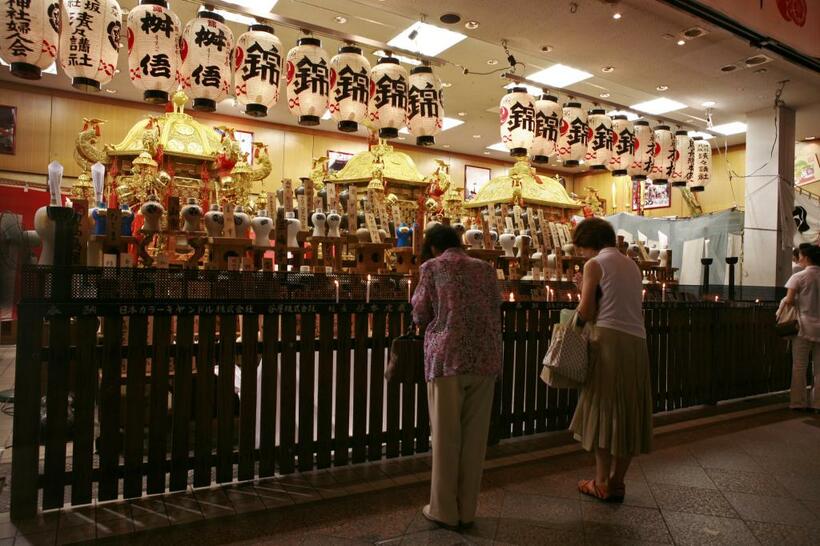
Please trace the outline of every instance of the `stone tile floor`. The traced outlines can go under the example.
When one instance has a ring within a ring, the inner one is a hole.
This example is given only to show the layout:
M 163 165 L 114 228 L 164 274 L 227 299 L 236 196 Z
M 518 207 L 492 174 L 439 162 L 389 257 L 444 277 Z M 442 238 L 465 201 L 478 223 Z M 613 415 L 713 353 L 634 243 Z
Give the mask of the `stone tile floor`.
M 575 487 L 578 479 L 591 476 L 593 460 L 588 453 L 570 452 L 542 458 L 543 452 L 519 453 L 504 462 L 490 461 L 484 480 L 476 527 L 463 533 L 437 529 L 419 514 L 429 491 L 429 458 L 421 457 L 302 474 L 220 488 L 190 490 L 184 493 L 92 506 L 42 515 L 31 521 L 13 524 L 5 513 L 0 516 L 0 544 L 62 544 L 95 540 L 113 544 L 309 544 L 559 544 L 563 546 L 586 544 L 776 545 L 781 546 L 820 545 L 820 415 L 797 413 L 782 409 L 658 435 L 654 453 L 638 458 L 628 474 L 626 502 L 622 505 L 607 505 L 578 495 Z

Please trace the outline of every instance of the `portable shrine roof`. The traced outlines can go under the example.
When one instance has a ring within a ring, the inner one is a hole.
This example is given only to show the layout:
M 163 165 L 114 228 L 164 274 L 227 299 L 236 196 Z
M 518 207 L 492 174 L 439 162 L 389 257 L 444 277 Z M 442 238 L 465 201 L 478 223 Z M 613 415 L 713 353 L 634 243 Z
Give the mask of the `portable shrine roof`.
M 497 204 L 511 204 L 523 201 L 524 205 L 535 205 L 568 209 L 580 209 L 582 204 L 572 199 L 563 186 L 557 179 L 545 176 L 538 176 L 527 161 L 518 161 L 509 171 L 506 175 L 496 176 L 486 183 L 473 199 L 465 203 L 465 208 L 472 209 Z
M 360 183 L 367 182 L 376 177 L 379 170 L 381 170 L 383 182 L 401 183 L 415 186 L 427 186 L 424 176 L 419 171 L 415 163 L 409 155 L 395 150 L 387 143 L 381 141 L 369 150 L 361 152 L 353 156 L 342 169 L 329 178 L 328 182 L 341 183 Z

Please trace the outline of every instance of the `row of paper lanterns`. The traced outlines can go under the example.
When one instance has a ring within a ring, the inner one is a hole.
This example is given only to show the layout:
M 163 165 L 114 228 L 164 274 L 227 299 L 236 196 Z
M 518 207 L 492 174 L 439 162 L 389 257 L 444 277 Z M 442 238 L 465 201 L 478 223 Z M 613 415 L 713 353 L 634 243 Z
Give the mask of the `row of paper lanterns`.
M 629 175 L 635 180 L 651 179 L 656 185 L 670 183 L 675 186 L 687 186 L 694 192 L 703 191 L 711 180 L 711 145 L 699 137 L 689 137 L 687 131 L 672 132 L 668 125 L 659 125 L 653 128 L 644 120 L 630 121 L 623 115 L 608 116 L 603 109 L 595 108 L 587 112 L 579 102 L 568 102 L 561 107 L 556 96 L 544 94 L 536 99 L 522 87 L 513 87 L 502 98 L 500 104 L 500 131 L 502 142 L 514 157 L 530 156 L 534 163 L 547 163 L 552 155 L 569 167 L 578 166 L 582 160 L 593 169 L 608 170 L 615 176 Z
M 431 145 L 441 129 L 444 115 L 440 82 L 429 66 L 414 67 L 409 74 L 396 58 L 383 57 L 373 68 L 357 46 L 346 45 L 331 59 L 315 37 L 302 37 L 285 56 L 282 44 L 268 25 L 254 24 L 234 42 L 233 34 L 220 14 L 203 10 L 183 28 L 165 0 L 144 0 L 127 14 L 128 72 L 132 83 L 144 92 L 145 102 L 166 103 L 169 95 L 180 84 L 193 99 L 194 110 L 213 111 L 219 101 L 233 94 L 248 115 L 261 117 L 280 100 L 279 85 L 284 63 L 289 111 L 304 125 L 316 125 L 327 109 L 343 132 L 356 132 L 359 123 L 367 121 L 385 138 L 396 138 L 400 128 L 407 127 L 421 145 Z M 122 12 L 116 0 L 30 0 L 0 14 L 0 56 L 11 65 L 12 74 L 28 79 L 39 79 L 41 71 L 57 60 L 75 88 L 95 92 L 111 81 L 116 72 L 121 26 Z

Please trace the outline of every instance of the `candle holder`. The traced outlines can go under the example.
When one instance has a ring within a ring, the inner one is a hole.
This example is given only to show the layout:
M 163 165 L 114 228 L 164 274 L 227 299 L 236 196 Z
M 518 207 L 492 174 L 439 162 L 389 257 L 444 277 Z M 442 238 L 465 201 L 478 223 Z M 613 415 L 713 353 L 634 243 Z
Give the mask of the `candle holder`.
M 735 297 L 735 267 L 739 261 L 739 257 L 727 257 L 725 260 L 729 268 L 729 275 L 728 279 L 729 291 L 729 299 L 734 301 Z
M 708 292 L 710 283 L 710 267 L 713 262 L 713 258 L 702 258 L 701 263 L 703 266 L 703 280 L 702 285 L 704 292 Z

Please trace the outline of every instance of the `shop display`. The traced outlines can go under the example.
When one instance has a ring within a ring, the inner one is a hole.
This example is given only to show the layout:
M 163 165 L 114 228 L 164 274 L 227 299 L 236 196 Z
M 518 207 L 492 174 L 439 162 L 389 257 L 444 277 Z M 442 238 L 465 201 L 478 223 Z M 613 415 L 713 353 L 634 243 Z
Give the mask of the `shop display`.
M 120 42 L 120 35 L 122 24 L 122 11 L 116 0 L 96 0 L 92 2 L 64 2 L 61 18 L 62 30 L 60 35 L 59 58 L 62 69 L 71 80 L 74 88 L 84 91 L 100 91 L 103 86 L 111 81 L 116 71 Z
M 362 55 L 362 51 L 359 47 L 348 45 L 339 48 L 339 53 L 330 60 L 330 98 L 328 108 L 340 131 L 345 132 L 354 132 L 358 130 L 358 125 L 367 119 L 370 94 L 370 62 Z
M 60 29 L 63 22 L 60 2 L 55 0 L 28 0 L 20 3 L 11 3 L 7 9 L 0 10 L 0 58 L 10 65 L 11 74 L 24 79 L 35 80 L 41 78 L 41 72 L 53 64 L 57 57 Z
M 279 85 L 282 68 L 282 43 L 274 34 L 271 26 L 260 24 L 254 24 L 238 38 L 233 54 L 234 62 L 234 91 L 237 101 L 245 107 L 245 114 L 254 117 L 265 117 L 271 107 L 278 103 L 280 94 Z
M 127 37 L 129 76 L 133 85 L 143 91 L 144 102 L 155 104 L 167 104 L 171 92 L 176 87 L 181 64 L 179 47 L 181 35 L 181 26 L 179 18 L 170 8 L 165 0 L 146 0 L 130 10 L 127 17 Z
M 390 139 L 398 137 L 398 132 L 400 128 L 404 127 L 407 114 L 408 98 L 408 76 L 407 71 L 400 63 L 398 59 L 391 57 L 381 57 L 370 73 L 370 81 L 369 118 L 373 127 L 378 130 L 379 138 Z

